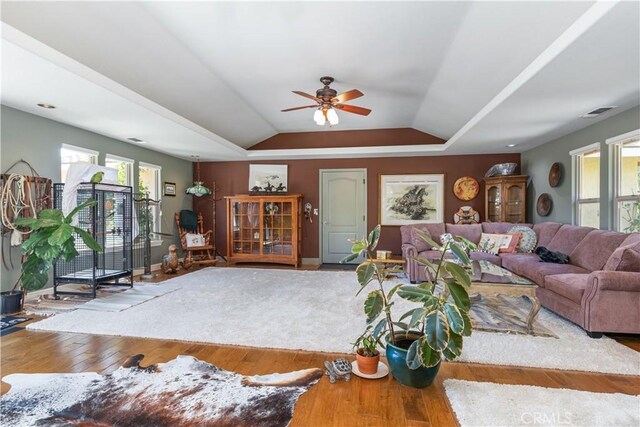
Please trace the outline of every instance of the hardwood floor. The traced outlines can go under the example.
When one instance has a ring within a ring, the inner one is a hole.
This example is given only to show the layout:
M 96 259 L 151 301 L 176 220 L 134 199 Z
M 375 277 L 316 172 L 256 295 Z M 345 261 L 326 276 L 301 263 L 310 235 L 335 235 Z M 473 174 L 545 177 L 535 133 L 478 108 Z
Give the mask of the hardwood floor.
M 426 389 L 418 390 L 402 386 L 389 376 L 380 380 L 366 380 L 356 377 L 349 382 L 339 381 L 332 385 L 325 377 L 300 398 L 295 408 L 292 426 L 352 426 L 359 425 L 382 426 L 455 426 L 457 422 L 444 392 L 443 381 L 450 378 L 510 384 L 522 384 L 600 392 L 640 394 L 640 376 L 627 376 L 566 371 L 459 363 L 444 363 L 434 384 Z M 143 365 L 168 361 L 181 354 L 189 354 L 227 370 L 253 375 L 289 371 L 322 366 L 322 362 L 342 355 L 297 351 L 275 350 L 135 338 L 102 336 L 68 333 L 53 333 L 22 330 L 7 335 L 0 340 L 1 376 L 13 373 L 94 372 L 111 373 L 130 355 L 141 353 L 145 355 Z M 624 336 L 620 341 L 633 348 L 640 349 L 640 337 Z M 2 382 L 1 392 L 5 393 L 10 387 Z M 161 274 L 156 280 L 165 280 Z

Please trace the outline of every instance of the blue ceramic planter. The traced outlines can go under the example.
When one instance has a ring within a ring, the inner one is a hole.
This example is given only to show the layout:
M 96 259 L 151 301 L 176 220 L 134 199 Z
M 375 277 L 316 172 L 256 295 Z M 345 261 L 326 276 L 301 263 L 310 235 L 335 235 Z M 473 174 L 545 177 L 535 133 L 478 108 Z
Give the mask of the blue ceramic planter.
M 416 388 L 423 388 L 432 384 L 440 368 L 441 362 L 432 368 L 423 367 L 413 370 L 407 366 L 406 361 L 407 350 L 390 343 L 390 334 L 386 338 L 387 343 L 386 350 L 386 355 L 390 370 L 394 378 L 399 382 L 404 385 Z M 396 334 L 396 340 L 401 339 L 412 340 L 416 339 L 419 335 L 410 334 Z

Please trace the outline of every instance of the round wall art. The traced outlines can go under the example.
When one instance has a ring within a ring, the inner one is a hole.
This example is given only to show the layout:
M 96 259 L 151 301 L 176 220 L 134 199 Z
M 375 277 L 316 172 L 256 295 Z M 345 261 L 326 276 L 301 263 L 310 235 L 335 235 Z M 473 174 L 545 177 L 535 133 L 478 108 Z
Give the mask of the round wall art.
M 552 187 L 557 187 L 559 184 L 562 177 L 562 168 L 560 162 L 556 162 L 552 164 L 552 165 L 549 172 L 549 185 Z
M 536 208 L 538 215 L 545 217 L 549 214 L 552 208 L 552 199 L 548 193 L 543 193 L 537 198 Z
M 480 187 L 478 181 L 474 178 L 470 176 L 465 176 L 456 180 L 453 186 L 453 191 L 456 197 L 461 200 L 466 201 L 472 200 L 478 195 Z

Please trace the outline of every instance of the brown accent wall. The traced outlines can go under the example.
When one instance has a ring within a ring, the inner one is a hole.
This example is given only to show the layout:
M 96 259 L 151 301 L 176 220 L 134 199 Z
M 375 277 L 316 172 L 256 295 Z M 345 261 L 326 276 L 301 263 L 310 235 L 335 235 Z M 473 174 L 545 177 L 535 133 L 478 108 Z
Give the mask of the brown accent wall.
M 412 128 L 391 128 L 389 129 L 354 130 L 343 130 L 339 131 L 327 130 L 312 132 L 282 133 L 277 134 L 249 148 L 249 150 L 284 149 L 317 148 L 353 147 L 374 146 L 422 145 L 427 144 L 445 144 L 445 140 Z
M 251 162 L 256 163 L 287 164 L 289 191 L 293 193 L 302 193 L 305 202 L 310 202 L 314 208 L 318 208 L 320 198 L 319 191 L 319 169 L 367 168 L 367 203 L 368 229 L 373 228 L 378 222 L 378 174 L 433 173 L 445 173 L 445 222 L 452 222 L 454 213 L 463 205 L 469 205 L 481 213 L 481 220 L 484 220 L 484 187 L 481 180 L 484 174 L 493 164 L 507 162 L 516 162 L 520 165 L 520 154 L 493 154 L 487 155 L 435 156 L 413 157 L 298 160 Z M 200 164 L 202 180 L 209 186 L 215 181 L 220 190 L 219 196 L 248 193 L 249 162 L 242 162 L 209 162 Z M 314 216 L 313 223 L 304 222 L 303 227 L 303 258 L 319 258 L 319 219 Z M 466 175 L 474 176 L 481 184 L 481 190 L 478 196 L 470 201 L 459 201 L 453 193 L 452 186 L 456 179 Z M 217 205 L 217 222 L 216 239 L 218 250 L 222 253 L 226 253 L 226 202 L 223 198 Z M 400 253 L 400 235 L 398 226 L 384 226 L 378 248 L 390 250 L 394 253 Z M 211 224 L 211 196 L 194 200 L 194 209 L 204 215 L 206 224 Z

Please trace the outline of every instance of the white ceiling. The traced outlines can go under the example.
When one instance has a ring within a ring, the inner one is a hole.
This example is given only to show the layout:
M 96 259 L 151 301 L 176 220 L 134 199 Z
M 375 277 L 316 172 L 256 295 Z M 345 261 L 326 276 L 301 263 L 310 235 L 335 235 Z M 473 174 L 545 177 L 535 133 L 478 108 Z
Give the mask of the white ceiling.
M 640 23 L 638 2 L 557 2 L 37 2 L 2 2 L 2 100 L 4 104 L 123 140 L 133 136 L 147 140 L 149 148 L 187 158 L 192 153 L 210 160 L 258 158 L 369 156 L 522 151 L 640 104 Z M 374 110 L 368 118 L 342 112 L 335 130 L 410 127 L 450 140 L 445 146 L 326 149 L 248 152 L 243 149 L 279 132 L 320 131 L 311 119 L 313 109 L 282 113 L 281 109 L 310 103 L 290 90 L 315 93 L 322 75 L 334 75 L 336 91 L 358 88 L 366 95 L 351 103 Z M 589 121 L 579 116 L 602 105 L 619 105 L 618 109 Z M 59 106 L 53 111 L 34 107 L 40 101 Z M 519 144 L 515 149 L 504 148 L 507 143 Z

